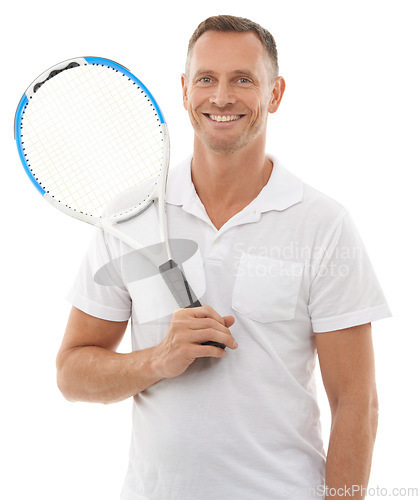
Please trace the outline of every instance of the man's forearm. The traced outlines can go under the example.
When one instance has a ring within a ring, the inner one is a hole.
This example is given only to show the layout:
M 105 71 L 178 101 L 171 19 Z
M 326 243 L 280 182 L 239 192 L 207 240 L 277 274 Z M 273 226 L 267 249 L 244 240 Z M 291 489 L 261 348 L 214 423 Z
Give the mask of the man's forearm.
M 112 352 L 96 346 L 85 346 L 72 349 L 68 351 L 57 366 L 57 380 L 60 390 L 67 399 L 73 401 L 79 401 L 105 403 L 111 403 L 121 401 L 141 392 L 163 378 L 158 372 L 154 355 L 154 348 L 147 349 L 126 354 Z
M 338 405 L 333 415 L 331 432 L 326 464 L 326 500 L 352 496 L 356 498 L 363 498 L 368 484 L 378 420 L 378 410 L 376 404 L 361 405 L 350 403 Z

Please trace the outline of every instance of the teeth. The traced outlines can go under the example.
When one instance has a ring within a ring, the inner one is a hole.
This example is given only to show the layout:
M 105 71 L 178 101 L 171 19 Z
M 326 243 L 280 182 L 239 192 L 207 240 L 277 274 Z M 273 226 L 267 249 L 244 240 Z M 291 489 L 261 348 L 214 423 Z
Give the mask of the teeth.
M 238 115 L 232 115 L 228 116 L 224 115 L 222 116 L 218 115 L 214 115 L 210 114 L 209 116 L 211 120 L 219 122 L 226 122 L 235 121 L 239 119 L 241 117 Z

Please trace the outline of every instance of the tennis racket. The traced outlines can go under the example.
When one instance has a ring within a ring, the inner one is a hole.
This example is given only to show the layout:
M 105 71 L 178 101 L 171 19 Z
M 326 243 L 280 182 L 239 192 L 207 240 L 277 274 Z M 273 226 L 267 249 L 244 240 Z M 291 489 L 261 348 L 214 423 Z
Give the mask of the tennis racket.
M 93 57 L 83 57 L 61 62 L 40 75 L 29 87 L 20 100 L 15 117 L 15 139 L 22 164 L 31 181 L 47 202 L 66 214 L 100 228 L 128 245 L 148 259 L 157 268 L 180 308 L 191 308 L 201 306 L 179 265 L 172 258 L 168 237 L 165 203 L 166 182 L 169 164 L 169 134 L 163 115 L 155 99 L 142 82 L 124 67 L 108 59 Z M 122 224 L 138 216 L 154 204 L 157 203 L 161 243 L 159 252 L 152 251 L 121 230 Z M 121 194 L 125 202 L 109 212 L 105 210 Z M 132 191 L 141 184 L 141 197 L 132 197 Z M 225 348 L 224 344 L 208 341 L 203 344 Z

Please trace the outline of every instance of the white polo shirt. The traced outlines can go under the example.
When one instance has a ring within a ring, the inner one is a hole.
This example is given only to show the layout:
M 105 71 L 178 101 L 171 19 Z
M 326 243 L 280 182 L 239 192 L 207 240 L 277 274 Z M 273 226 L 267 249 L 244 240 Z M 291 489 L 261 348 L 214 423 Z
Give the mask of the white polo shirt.
M 268 183 L 253 201 L 218 230 L 213 225 L 196 193 L 191 180 L 189 159 L 171 171 L 168 184 L 167 207 L 169 230 L 175 259 L 182 263 L 186 275 L 202 304 L 211 305 L 221 316 L 234 315 L 236 323 L 230 328 L 240 347 L 220 359 L 199 358 L 181 375 L 173 379 L 163 380 L 134 397 L 132 440 L 129 467 L 121 498 L 127 500 L 275 500 L 283 496 L 305 499 L 321 496 L 321 487 L 324 483 L 325 463 L 314 376 L 316 354 L 314 333 L 343 329 L 387 317 L 391 314 L 361 240 L 345 207 L 300 181 L 273 158 L 274 167 Z M 162 279 L 146 261 L 117 240 L 98 231 L 70 295 L 73 305 L 91 315 L 114 321 L 131 320 L 133 351 L 154 346 L 164 339 L 176 304 Z M 151 246 L 159 241 L 156 210 L 151 209 L 125 225 L 128 232 Z

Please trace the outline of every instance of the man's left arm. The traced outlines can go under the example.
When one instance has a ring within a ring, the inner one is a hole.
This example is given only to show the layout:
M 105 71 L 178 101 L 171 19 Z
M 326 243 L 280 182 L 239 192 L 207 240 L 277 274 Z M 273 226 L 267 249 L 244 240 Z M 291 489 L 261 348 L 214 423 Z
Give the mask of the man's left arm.
M 374 358 L 371 329 L 371 323 L 336 331 L 315 334 L 320 367 L 331 410 L 332 422 L 326 465 L 326 499 L 333 498 L 330 494 L 336 492 L 334 499 L 352 495 L 356 498 L 364 498 L 368 483 L 378 420 L 378 402 L 376 390 Z

